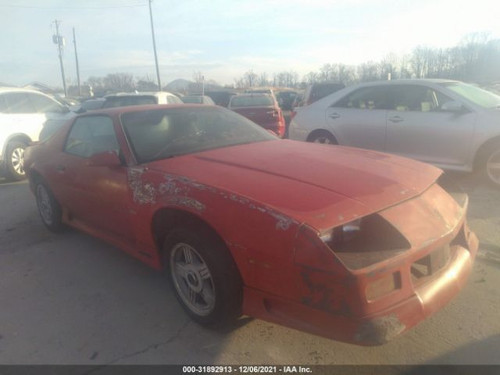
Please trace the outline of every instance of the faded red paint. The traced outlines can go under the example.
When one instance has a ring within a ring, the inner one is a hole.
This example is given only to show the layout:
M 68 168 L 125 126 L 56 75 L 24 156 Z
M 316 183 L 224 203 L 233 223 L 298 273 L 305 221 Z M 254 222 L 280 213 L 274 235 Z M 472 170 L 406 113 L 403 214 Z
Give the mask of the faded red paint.
M 156 269 L 164 267 L 152 227 L 154 214 L 165 208 L 191 213 L 205 222 L 224 240 L 238 267 L 244 283 L 243 312 L 249 315 L 338 340 L 363 345 L 381 344 L 409 329 L 438 310 L 456 295 L 466 282 L 478 247 L 478 240 L 466 225 L 467 204 L 460 205 L 435 183 L 441 171 L 429 165 L 375 152 L 278 140 L 224 148 L 138 165 L 129 147 L 119 122 L 119 114 L 139 108 L 123 108 L 105 111 L 115 121 L 115 129 L 126 165 L 115 168 L 85 166 L 86 160 L 62 152 L 70 124 L 47 142 L 30 148 L 26 154 L 26 168 L 31 178 L 36 172 L 43 177 L 63 207 L 64 220 L 67 224 L 110 242 Z M 397 230 L 407 243 L 407 248 L 367 253 L 364 249 L 344 253 L 320 240 L 319 236 L 338 226 L 371 215 L 376 215 Z M 412 278 L 411 269 L 425 266 L 435 262 L 428 275 Z M 392 285 L 394 289 L 371 300 L 367 296 L 368 288 L 375 295 Z

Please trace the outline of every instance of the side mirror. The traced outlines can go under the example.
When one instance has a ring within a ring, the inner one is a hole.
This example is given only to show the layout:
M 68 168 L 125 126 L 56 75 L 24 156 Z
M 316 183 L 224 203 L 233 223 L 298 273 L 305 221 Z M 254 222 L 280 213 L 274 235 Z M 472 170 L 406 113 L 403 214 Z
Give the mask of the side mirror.
M 70 111 L 69 107 L 65 106 L 61 106 L 61 110 L 59 111 L 63 114 L 66 114 L 70 112 L 71 110 Z
M 73 112 L 79 114 L 81 114 L 87 112 L 87 111 L 84 107 L 80 106 L 75 107 L 77 108 L 72 109 Z
M 461 112 L 465 112 L 465 107 L 460 102 L 456 101 L 450 101 L 445 103 L 441 106 L 441 110 L 444 111 L 459 113 Z
M 107 167 L 111 168 L 120 166 L 122 164 L 119 157 L 115 151 L 104 151 L 106 152 L 97 153 L 91 156 L 88 161 L 87 165 L 91 167 Z

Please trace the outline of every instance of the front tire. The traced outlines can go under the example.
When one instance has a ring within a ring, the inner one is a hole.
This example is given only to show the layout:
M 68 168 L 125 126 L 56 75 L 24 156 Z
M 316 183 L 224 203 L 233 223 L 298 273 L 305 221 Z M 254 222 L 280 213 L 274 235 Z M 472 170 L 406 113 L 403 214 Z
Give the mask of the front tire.
M 202 228 L 176 228 L 167 238 L 164 245 L 165 263 L 175 295 L 188 315 L 195 321 L 203 325 L 226 325 L 241 315 L 242 293 L 242 284 L 240 275 L 229 251 L 219 239 L 209 231 Z
M 313 143 L 326 144 L 334 145 L 338 144 L 332 134 L 327 131 L 323 130 L 318 130 L 320 131 L 316 131 L 309 137 L 308 141 Z
M 24 152 L 27 146 L 26 144 L 21 142 L 14 141 L 9 143 L 6 148 L 6 158 L 5 158 L 7 178 L 10 180 L 18 181 L 22 180 L 26 178 L 26 174 L 24 168 Z
M 43 223 L 48 229 L 54 232 L 60 232 L 64 227 L 62 220 L 62 212 L 61 207 L 45 184 L 41 182 L 37 182 L 35 186 L 35 193 L 36 201 L 39 213 Z
M 481 168 L 481 173 L 486 181 L 491 185 L 500 190 L 500 143 L 494 143 L 487 148 L 484 153 L 480 164 Z

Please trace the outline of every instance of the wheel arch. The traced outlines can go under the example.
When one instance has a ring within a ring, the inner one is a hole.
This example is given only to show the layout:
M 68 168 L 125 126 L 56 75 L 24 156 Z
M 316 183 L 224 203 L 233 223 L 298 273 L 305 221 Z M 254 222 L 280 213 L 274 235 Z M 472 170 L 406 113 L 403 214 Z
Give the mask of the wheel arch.
M 487 153 L 494 144 L 498 144 L 500 147 L 500 135 L 498 135 L 493 138 L 491 138 L 484 142 L 477 150 L 474 157 L 473 166 L 473 171 L 477 171 L 481 168 L 481 164 Z
M 27 146 L 32 142 L 31 138 L 27 135 L 23 133 L 17 133 L 9 136 L 5 141 L 3 147 L 2 154 L 5 158 L 5 154 L 7 149 L 7 145 L 12 142 L 20 142 L 26 144 Z
M 339 144 L 338 137 L 331 131 L 327 129 L 322 128 L 318 128 L 309 133 L 306 140 L 307 142 L 311 142 L 314 136 L 315 136 L 318 134 L 324 133 L 328 133 L 333 139 L 337 144 Z
M 191 212 L 177 208 L 167 207 L 162 207 L 154 213 L 151 225 L 152 234 L 159 254 L 159 258 L 163 263 L 163 245 L 167 236 L 171 233 L 174 228 L 182 226 L 198 228 L 208 233 L 212 236 L 227 248 L 226 243 L 212 225 L 199 216 Z M 228 248 L 228 251 L 234 262 L 234 258 Z M 162 264 L 162 268 L 166 265 Z

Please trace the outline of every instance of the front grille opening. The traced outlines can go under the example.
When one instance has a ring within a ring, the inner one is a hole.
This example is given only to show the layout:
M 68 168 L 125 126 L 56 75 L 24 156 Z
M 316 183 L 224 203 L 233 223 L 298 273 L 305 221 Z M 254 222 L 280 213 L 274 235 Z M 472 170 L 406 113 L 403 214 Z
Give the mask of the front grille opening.
M 362 219 L 359 231 L 353 236 L 340 242 L 334 240 L 327 245 L 332 249 L 348 268 L 353 269 L 360 269 L 395 256 L 411 248 L 411 246 L 407 239 L 393 226 L 387 221 L 377 214 L 373 214 Z
M 462 226 L 454 239 L 452 240 L 451 245 L 452 246 L 460 246 L 465 248 L 468 249 L 468 245 L 466 237 L 465 229 L 465 225 L 462 225 Z
M 423 282 L 428 278 L 435 274 L 446 266 L 450 258 L 451 251 L 449 245 L 445 245 L 413 263 L 411 267 L 411 275 L 413 284 L 417 285 Z

